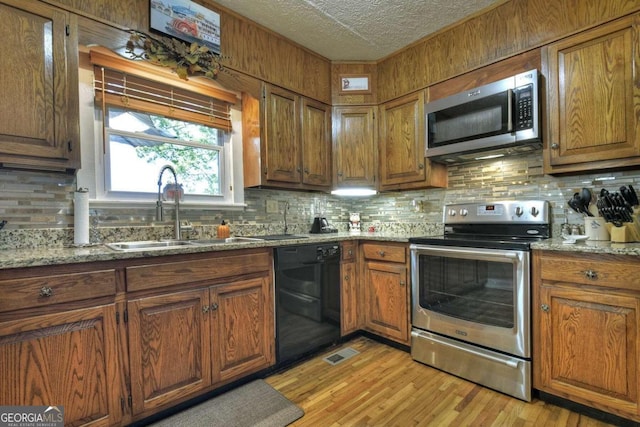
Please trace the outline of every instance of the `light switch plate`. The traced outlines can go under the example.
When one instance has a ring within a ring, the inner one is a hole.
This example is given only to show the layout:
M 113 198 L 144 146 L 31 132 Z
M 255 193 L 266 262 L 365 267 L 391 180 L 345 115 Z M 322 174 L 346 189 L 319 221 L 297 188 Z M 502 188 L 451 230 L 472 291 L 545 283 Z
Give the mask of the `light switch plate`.
M 279 209 L 278 208 L 278 202 L 277 200 L 273 200 L 267 199 L 266 202 L 266 212 L 269 213 L 278 213 Z

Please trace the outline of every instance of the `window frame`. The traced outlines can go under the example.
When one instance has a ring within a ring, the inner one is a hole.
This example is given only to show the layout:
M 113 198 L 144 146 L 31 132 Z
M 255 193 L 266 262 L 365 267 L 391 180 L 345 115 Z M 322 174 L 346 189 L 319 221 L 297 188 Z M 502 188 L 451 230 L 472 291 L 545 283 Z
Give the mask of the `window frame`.
M 77 188 L 88 188 L 90 196 L 90 206 L 96 208 L 117 208 L 128 207 L 145 208 L 154 206 L 157 199 L 157 193 L 107 191 L 107 170 L 106 140 L 107 132 L 104 121 L 104 106 L 95 100 L 94 73 L 92 65 L 82 61 L 79 71 L 80 97 L 80 122 L 82 167 L 77 173 Z M 230 114 L 232 129 L 221 147 L 224 154 L 220 167 L 223 176 L 222 195 L 186 195 L 181 202 L 181 208 L 192 208 L 204 210 L 232 210 L 245 208 L 242 163 L 242 112 L 238 109 L 239 104 L 230 105 Z M 148 177 L 157 182 L 158 175 Z M 152 110 L 151 114 L 162 115 Z M 171 200 L 166 204 L 173 204 Z

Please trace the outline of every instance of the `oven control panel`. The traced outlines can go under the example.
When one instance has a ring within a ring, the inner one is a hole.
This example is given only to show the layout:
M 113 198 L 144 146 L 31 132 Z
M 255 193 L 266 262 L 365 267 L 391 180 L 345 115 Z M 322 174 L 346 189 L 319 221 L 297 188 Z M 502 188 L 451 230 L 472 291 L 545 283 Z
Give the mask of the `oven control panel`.
M 508 223 L 523 224 L 545 224 L 549 222 L 549 212 L 550 210 L 548 201 L 532 200 L 524 201 L 505 201 L 481 203 L 469 203 L 453 204 L 445 206 L 443 220 L 444 224 L 465 223 L 473 224 L 488 223 L 499 223 L 504 224 Z

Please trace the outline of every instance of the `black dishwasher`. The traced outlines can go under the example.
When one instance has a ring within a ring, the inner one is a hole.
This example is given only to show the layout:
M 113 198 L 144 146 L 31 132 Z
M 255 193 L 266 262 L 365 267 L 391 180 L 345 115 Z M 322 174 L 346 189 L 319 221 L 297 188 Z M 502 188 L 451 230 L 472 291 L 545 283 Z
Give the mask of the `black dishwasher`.
M 340 337 L 340 247 L 338 243 L 328 243 L 326 244 L 312 244 L 280 247 L 275 249 L 275 268 L 277 364 L 281 366 L 294 361 L 323 347 L 338 341 Z

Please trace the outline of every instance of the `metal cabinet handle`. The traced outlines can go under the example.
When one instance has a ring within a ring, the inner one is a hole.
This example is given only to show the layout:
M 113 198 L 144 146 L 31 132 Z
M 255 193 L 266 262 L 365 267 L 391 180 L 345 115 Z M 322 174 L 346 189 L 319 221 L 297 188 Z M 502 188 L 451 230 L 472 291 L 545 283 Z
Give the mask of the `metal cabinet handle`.
M 206 306 L 206 305 L 202 307 L 202 312 L 205 314 L 209 312 L 209 306 Z
M 344 278 L 345 281 L 349 281 L 350 278 L 349 275 L 345 275 Z
M 52 288 L 47 286 L 43 286 L 40 290 L 39 295 L 41 297 L 48 297 L 46 298 L 53 296 L 53 292 L 54 293 Z
M 547 312 L 551 309 L 550 308 L 547 304 L 542 304 L 541 306 L 541 310 L 545 312 Z
M 401 280 L 400 283 L 401 286 L 405 286 L 406 284 L 407 283 L 403 280 Z
M 420 163 L 418 166 L 418 167 L 420 170 L 424 169 L 424 164 Z
M 586 278 L 593 280 L 599 279 L 598 278 L 598 273 L 592 270 L 587 270 L 583 272 Z
M 559 144 L 557 143 L 552 143 L 551 146 L 552 149 L 557 149 L 559 148 Z
M 353 255 L 353 250 L 351 249 L 348 250 L 348 255 L 351 255 L 349 256 Z
M 217 310 L 219 306 L 218 305 L 217 303 L 212 303 L 210 307 L 211 311 L 213 311 Z
M 385 251 L 380 250 L 379 252 L 378 250 L 378 254 L 382 257 L 386 256 L 385 255 Z

